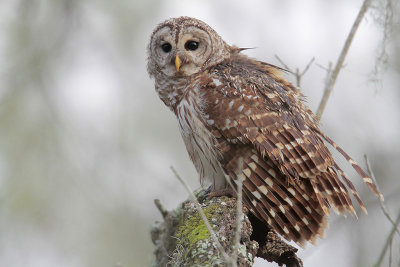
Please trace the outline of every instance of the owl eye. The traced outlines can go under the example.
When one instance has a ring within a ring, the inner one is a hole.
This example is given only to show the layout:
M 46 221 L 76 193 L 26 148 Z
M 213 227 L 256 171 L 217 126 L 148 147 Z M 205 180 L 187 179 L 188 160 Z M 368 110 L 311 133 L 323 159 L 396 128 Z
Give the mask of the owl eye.
M 165 43 L 161 45 L 162 50 L 166 53 L 170 52 L 172 48 L 172 47 L 170 43 Z
M 198 49 L 199 43 L 200 42 L 192 41 L 187 41 L 185 44 L 185 49 L 187 50 L 194 51 Z

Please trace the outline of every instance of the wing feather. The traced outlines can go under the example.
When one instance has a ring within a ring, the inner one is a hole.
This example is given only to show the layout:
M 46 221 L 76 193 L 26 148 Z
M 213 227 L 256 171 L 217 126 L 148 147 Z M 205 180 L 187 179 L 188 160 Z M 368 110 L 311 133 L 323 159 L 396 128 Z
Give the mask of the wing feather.
M 377 193 L 376 188 L 369 177 L 361 169 L 344 151 L 318 129 L 314 121 L 312 112 L 303 103 L 303 97 L 299 90 L 279 76 L 278 71 L 271 66 L 239 57 L 231 61 L 219 65 L 210 73 L 212 77 L 202 93 L 205 104 L 204 112 L 208 119 L 213 122 L 210 128 L 219 144 L 222 167 L 234 182 L 238 173 L 242 173 L 246 178 L 243 185 L 244 202 L 255 215 L 270 225 L 283 236 L 300 244 L 307 240 L 314 241 L 318 236 L 322 237 L 326 224 L 326 219 L 331 207 L 338 213 L 348 212 L 355 215 L 355 211 L 347 189 L 348 187 L 364 211 L 365 208 L 353 185 L 344 172 L 338 167 L 323 140 L 331 144 L 348 160 L 372 190 Z M 238 157 L 243 159 L 244 164 L 239 171 Z

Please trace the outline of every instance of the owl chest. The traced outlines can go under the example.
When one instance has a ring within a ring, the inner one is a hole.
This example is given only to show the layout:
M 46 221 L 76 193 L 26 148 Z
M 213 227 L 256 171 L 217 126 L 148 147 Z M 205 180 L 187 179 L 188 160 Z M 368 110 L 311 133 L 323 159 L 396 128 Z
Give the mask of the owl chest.
M 216 140 L 215 138 L 205 124 L 205 119 L 201 109 L 202 103 L 197 103 L 193 96 L 188 96 L 181 101 L 177 107 L 176 112 L 181 133 L 189 155 L 200 175 L 200 181 L 203 186 L 207 186 L 211 185 L 215 189 L 222 189 L 226 187 L 226 182 L 225 175 L 220 165 L 219 161 L 220 155 L 216 148 Z

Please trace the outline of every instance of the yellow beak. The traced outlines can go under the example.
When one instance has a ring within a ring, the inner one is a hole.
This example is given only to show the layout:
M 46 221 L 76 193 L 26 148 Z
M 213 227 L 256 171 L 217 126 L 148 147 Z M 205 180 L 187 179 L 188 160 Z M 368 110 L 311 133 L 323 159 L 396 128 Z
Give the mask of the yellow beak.
M 179 70 L 182 62 L 181 61 L 181 60 L 177 54 L 175 61 L 176 69 L 179 73 Z

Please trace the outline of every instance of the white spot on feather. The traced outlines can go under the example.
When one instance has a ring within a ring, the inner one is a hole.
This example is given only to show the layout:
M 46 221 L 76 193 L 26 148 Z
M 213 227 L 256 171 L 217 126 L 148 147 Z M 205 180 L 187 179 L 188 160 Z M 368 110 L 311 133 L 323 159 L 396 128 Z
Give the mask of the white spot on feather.
M 292 201 L 288 198 L 285 198 L 285 200 L 290 206 L 294 206 L 293 205 Z
M 291 141 L 290 144 L 291 146 L 296 147 L 298 144 L 295 142 Z
M 372 179 L 368 177 L 365 177 L 363 178 L 364 182 L 368 183 L 373 184 L 373 183 Z
M 270 93 L 266 94 L 268 98 L 274 98 L 276 95 L 273 93 Z
M 300 144 L 304 143 L 302 139 L 300 138 L 296 138 L 295 141 L 299 144 Z
M 285 214 L 285 210 L 283 206 L 281 205 L 280 204 L 279 208 L 281 212 Z
M 282 143 L 278 143 L 280 142 L 276 143 L 276 147 L 277 147 L 281 150 L 285 149 L 284 148 L 284 145 L 283 147 Z
M 243 170 L 243 173 L 248 177 L 250 177 L 251 173 L 251 171 L 247 168 Z
M 255 191 L 251 193 L 258 199 L 261 199 L 261 194 L 257 191 Z
M 268 186 L 272 187 L 274 183 L 273 182 L 270 178 L 267 177 L 265 180 L 265 181 L 268 185 Z
M 272 210 L 271 209 L 270 213 L 272 217 L 275 217 L 276 213 Z
M 267 195 L 268 191 L 266 187 L 263 185 L 259 186 L 258 188 L 263 194 Z
M 213 81 L 216 86 L 218 86 L 222 84 L 220 81 L 221 80 L 219 80 L 215 78 L 214 77 Z
M 288 191 L 294 196 L 296 193 L 293 188 L 288 188 Z
M 289 150 L 294 149 L 292 148 L 294 147 L 289 144 L 285 144 L 286 149 Z
M 253 162 L 252 162 L 247 165 L 253 170 L 257 169 L 256 168 L 256 164 Z
M 252 160 L 257 163 L 259 159 L 258 160 L 258 156 L 255 154 L 254 153 L 251 157 Z
M 312 212 L 311 208 L 308 206 L 307 205 L 306 210 L 309 211 L 307 212 L 311 214 Z

